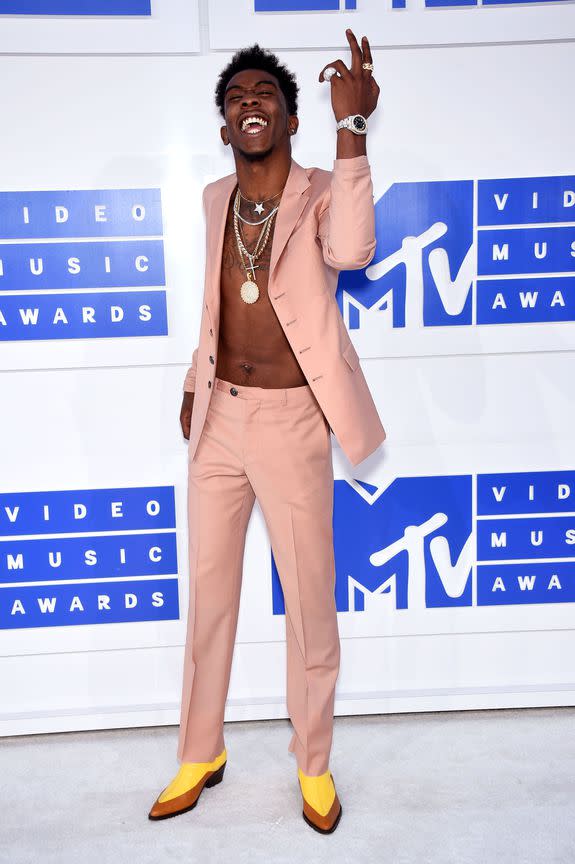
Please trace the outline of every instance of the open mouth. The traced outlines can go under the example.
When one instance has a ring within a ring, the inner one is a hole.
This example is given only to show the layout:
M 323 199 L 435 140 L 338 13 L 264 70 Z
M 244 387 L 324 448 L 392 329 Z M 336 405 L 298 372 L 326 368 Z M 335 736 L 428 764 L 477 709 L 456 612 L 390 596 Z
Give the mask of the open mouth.
M 251 135 L 259 135 L 268 125 L 268 121 L 263 117 L 259 115 L 251 115 L 244 118 L 240 125 L 241 132 Z

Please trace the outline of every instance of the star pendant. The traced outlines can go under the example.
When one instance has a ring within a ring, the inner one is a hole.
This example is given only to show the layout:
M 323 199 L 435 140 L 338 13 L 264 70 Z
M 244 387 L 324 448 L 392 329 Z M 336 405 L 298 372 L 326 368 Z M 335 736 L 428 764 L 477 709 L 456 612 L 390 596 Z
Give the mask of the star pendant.
M 264 209 L 263 203 L 257 203 L 254 208 L 255 212 L 260 216 L 263 212 L 265 208 Z

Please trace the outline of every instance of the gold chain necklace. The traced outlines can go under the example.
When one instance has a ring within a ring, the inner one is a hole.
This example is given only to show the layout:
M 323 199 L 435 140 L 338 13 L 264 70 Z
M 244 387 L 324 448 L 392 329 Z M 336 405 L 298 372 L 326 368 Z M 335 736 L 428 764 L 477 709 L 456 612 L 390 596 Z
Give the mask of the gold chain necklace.
M 249 252 L 244 243 L 240 233 L 239 220 L 240 191 L 239 186 L 234 200 L 233 215 L 233 223 L 237 246 L 248 279 L 241 285 L 240 294 L 243 301 L 249 304 L 253 303 L 259 298 L 259 288 L 255 279 L 255 261 L 260 258 L 268 242 L 274 217 L 277 211 L 277 207 L 266 217 L 264 226 L 260 232 L 253 253 Z M 244 264 L 244 255 L 249 260 L 249 267 Z

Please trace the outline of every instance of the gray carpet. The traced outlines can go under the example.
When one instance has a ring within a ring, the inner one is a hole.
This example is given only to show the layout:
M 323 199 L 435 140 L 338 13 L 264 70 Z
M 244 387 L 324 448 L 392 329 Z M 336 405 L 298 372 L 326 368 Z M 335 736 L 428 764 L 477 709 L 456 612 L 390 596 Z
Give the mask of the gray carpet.
M 13 737 L 0 740 L 0 861 L 8 863 L 77 864 L 199 862 L 359 862 L 391 864 L 575 864 L 575 708 L 543 709 L 444 712 L 336 718 L 331 766 L 344 812 L 335 834 L 320 836 L 303 822 L 294 756 L 286 751 L 291 731 L 287 720 L 226 723 L 227 770 L 222 784 L 204 791 L 195 810 L 164 821 L 152 822 L 146 817 L 152 802 L 177 771 L 176 752 L 177 726 Z

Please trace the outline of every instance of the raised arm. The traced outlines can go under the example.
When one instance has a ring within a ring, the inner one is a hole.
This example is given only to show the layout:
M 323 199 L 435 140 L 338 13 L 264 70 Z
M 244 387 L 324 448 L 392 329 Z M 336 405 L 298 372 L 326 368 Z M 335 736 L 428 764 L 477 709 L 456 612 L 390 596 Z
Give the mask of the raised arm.
M 331 181 L 325 204 L 319 215 L 318 235 L 321 240 L 324 259 L 329 265 L 339 269 L 358 269 L 364 267 L 372 260 L 376 247 L 373 190 L 370 168 L 366 153 L 366 134 L 358 134 L 345 126 L 337 130 L 337 145 Z M 339 58 L 323 67 L 319 77 L 320 81 L 330 80 L 331 100 L 336 122 L 359 115 L 366 120 L 376 107 L 380 89 L 372 75 L 372 55 L 367 37 L 363 36 L 361 49 L 353 32 L 349 28 L 346 32 L 352 55 L 351 69 Z M 326 70 L 332 70 L 324 77 Z
M 374 256 L 376 246 L 374 201 L 370 167 L 366 155 L 350 158 L 334 159 L 334 167 L 325 206 L 320 212 L 319 217 L 318 235 L 321 241 L 324 260 L 331 266 L 340 270 L 358 269 L 367 266 Z

